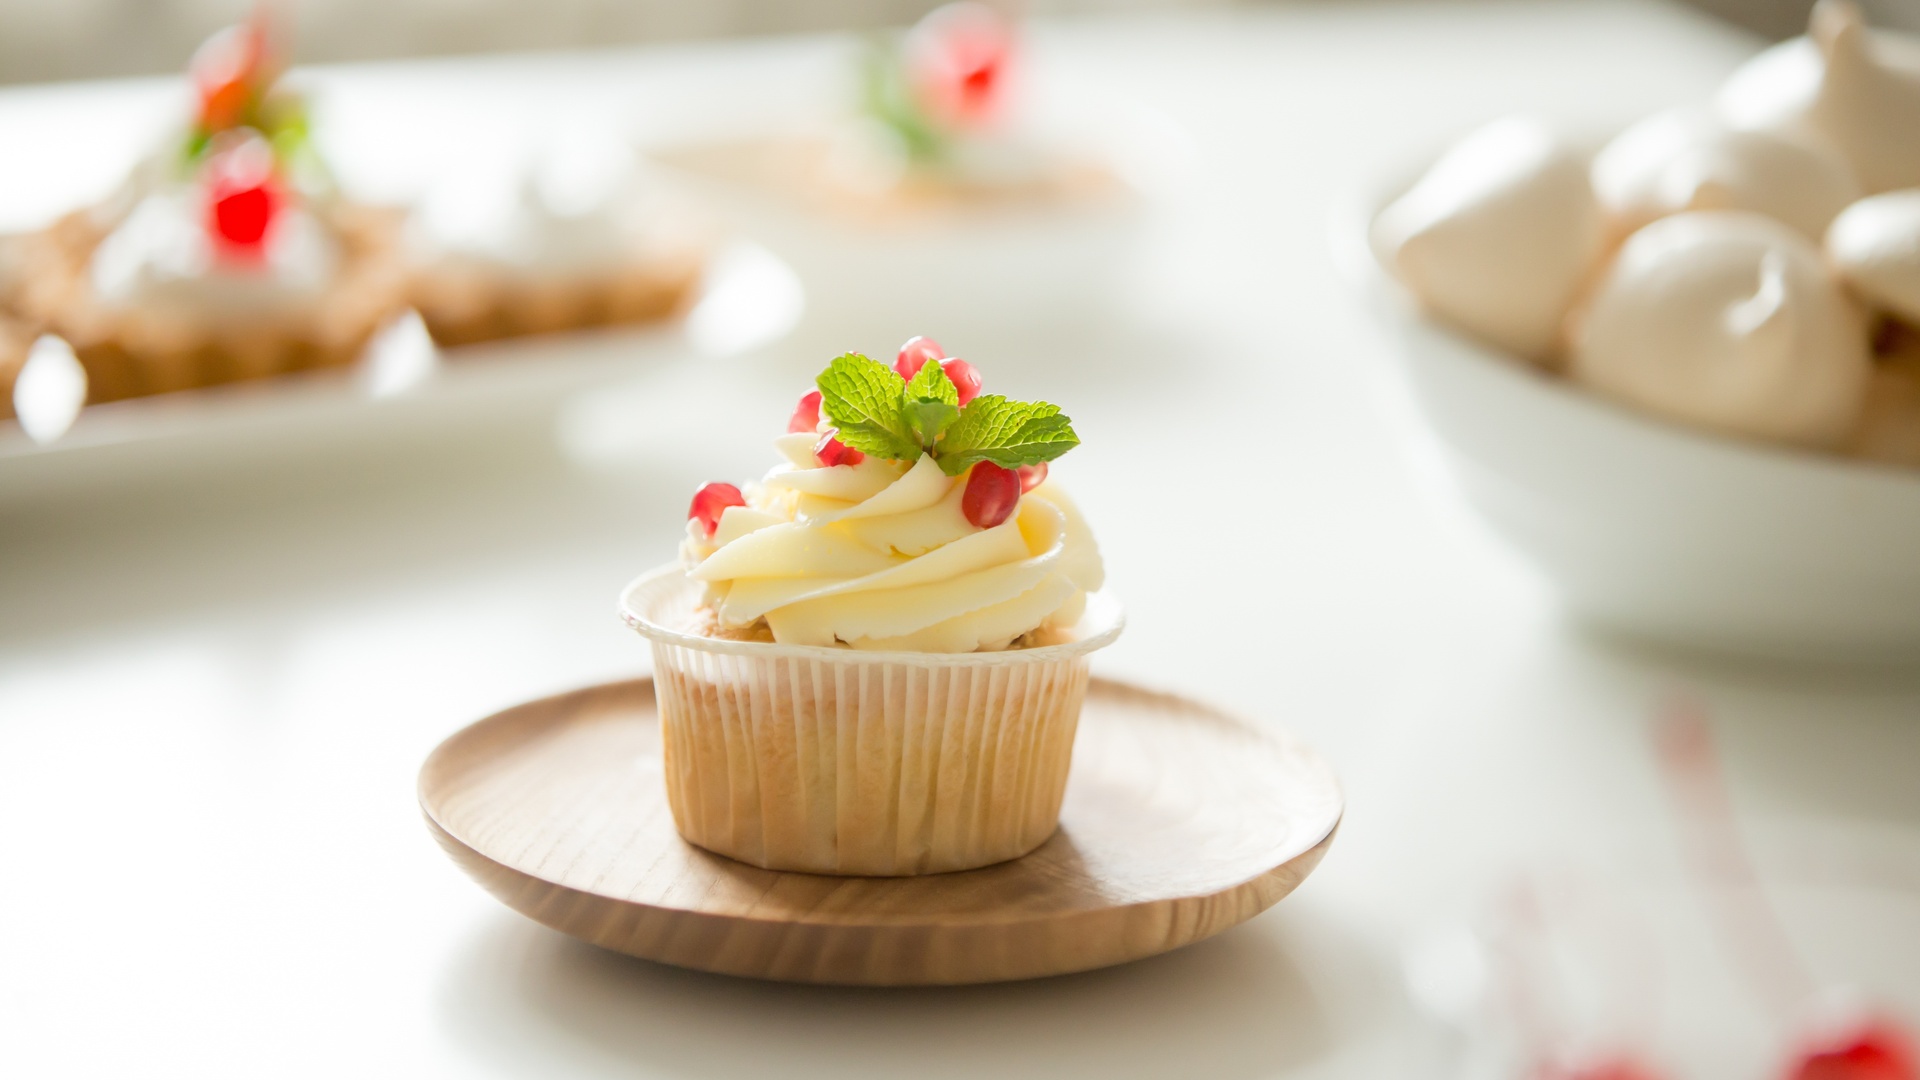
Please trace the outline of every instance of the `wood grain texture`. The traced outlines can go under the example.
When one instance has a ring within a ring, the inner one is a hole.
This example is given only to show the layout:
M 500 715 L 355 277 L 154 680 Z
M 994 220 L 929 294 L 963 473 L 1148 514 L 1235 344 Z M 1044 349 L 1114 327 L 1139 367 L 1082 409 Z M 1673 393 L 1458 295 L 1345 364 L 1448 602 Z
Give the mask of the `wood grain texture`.
M 1194 702 L 1096 678 L 1087 694 L 1060 831 L 1028 857 L 977 870 L 909 878 L 832 877 L 763 870 L 707 853 L 677 836 L 665 798 L 651 679 L 597 687 L 521 705 L 478 722 L 444 741 L 422 766 L 418 794 L 432 832 L 458 864 L 509 906 L 557 930 L 632 956 L 713 972 L 798 982 L 861 985 L 926 985 L 989 982 L 1082 971 L 1145 957 L 1201 940 L 1258 914 L 1294 890 L 1330 846 L 1343 807 L 1339 788 L 1327 765 L 1304 748 Z

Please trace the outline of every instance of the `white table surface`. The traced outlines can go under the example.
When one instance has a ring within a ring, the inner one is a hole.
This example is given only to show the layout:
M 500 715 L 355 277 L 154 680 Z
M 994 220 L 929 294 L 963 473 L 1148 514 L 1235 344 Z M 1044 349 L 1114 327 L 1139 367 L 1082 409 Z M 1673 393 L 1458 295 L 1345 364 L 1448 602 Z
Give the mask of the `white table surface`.
M 374 444 L 293 461 L 247 442 L 102 454 L 82 483 L 0 505 L 0 1075 L 144 1077 L 1419 1076 L 1432 1041 L 1399 976 L 1408 943 L 1473 916 L 1516 868 L 1546 855 L 1670 851 L 1672 830 L 1646 746 L 1645 717 L 1672 690 L 1693 692 L 1714 711 L 1744 824 L 1761 845 L 1776 827 L 1829 826 L 1912 850 L 1920 833 L 1920 684 L 1904 673 L 1791 672 L 1644 652 L 1571 630 L 1524 566 L 1427 495 L 1377 391 L 1378 348 L 1331 268 L 1327 207 L 1355 181 L 1473 122 L 1517 107 L 1606 122 L 1701 96 L 1758 44 L 1697 15 L 1653 2 L 1326 4 L 1048 25 L 1036 30 L 1035 66 L 1084 95 L 1157 111 L 1197 155 L 1171 190 L 1134 324 L 1075 343 L 982 340 L 960 344 L 1000 385 L 1067 404 L 1086 443 L 1056 467 L 1091 516 L 1132 624 L 1098 670 L 1207 697 L 1310 739 L 1344 776 L 1350 813 L 1329 858 L 1296 895 L 1247 925 L 1180 953 L 1106 972 L 1006 987 L 886 994 L 764 985 L 668 969 L 595 951 L 521 919 L 462 877 L 429 840 L 413 798 L 414 769 L 435 742 L 472 718 L 528 697 L 647 670 L 645 650 L 610 614 L 616 587 L 669 552 L 696 481 L 757 474 L 791 397 L 827 355 L 801 342 L 724 363 L 674 365 L 581 407 L 563 443 L 542 416 L 452 435 L 431 446 Z M 456 147 L 589 98 L 644 131 L 816 100 L 845 44 L 817 39 L 586 54 L 393 64 L 316 71 L 343 173 L 365 189 L 401 193 Z M 143 82 L 0 91 L 0 209 L 16 227 L 107 184 L 172 91 Z M 1920 1008 L 1920 918 L 1907 907 L 1889 947 L 1917 962 L 1889 991 Z

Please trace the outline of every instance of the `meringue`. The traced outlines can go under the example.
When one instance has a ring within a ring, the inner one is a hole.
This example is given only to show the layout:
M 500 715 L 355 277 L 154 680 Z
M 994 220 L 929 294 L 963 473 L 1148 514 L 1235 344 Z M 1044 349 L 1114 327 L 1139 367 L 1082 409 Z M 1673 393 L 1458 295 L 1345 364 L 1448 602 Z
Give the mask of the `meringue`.
M 1604 396 L 1660 415 L 1721 432 L 1833 447 L 1845 438 L 1860 414 L 1872 366 L 1863 321 L 1808 239 L 1782 224 L 1749 212 L 1687 212 L 1658 220 L 1630 237 L 1598 285 L 1574 328 L 1570 376 Z
M 1371 237 L 1377 255 L 1432 313 L 1500 347 L 1530 359 L 1542 359 L 1555 351 L 1564 315 L 1600 253 L 1604 238 L 1603 217 L 1590 185 L 1586 163 L 1537 120 L 1515 117 L 1493 122 L 1454 146 L 1410 189 L 1377 217 Z
M 1846 284 L 1863 300 L 1890 311 L 1906 321 L 1920 326 L 1920 190 L 1906 190 L 1869 197 L 1849 207 L 1835 220 L 1826 237 L 1826 249 L 1829 260 Z
M 1625 236 L 1656 219 L 1687 210 L 1748 210 L 1770 216 L 1819 241 L 1833 217 L 1862 194 L 1845 161 L 1824 145 L 1806 143 L 1771 132 L 1733 130 L 1710 115 L 1684 110 L 1656 114 L 1627 129 L 1596 155 L 1591 172 L 1595 192 L 1617 236 Z
M 1848 160 L 1860 185 L 1870 194 L 1920 185 L 1920 37 L 1885 31 L 1870 31 L 1851 0 L 1820 0 L 1813 10 L 1809 34 L 1768 49 L 1738 69 L 1723 88 L 1717 102 L 1721 114 L 1736 128 L 1771 131 L 1826 140 Z

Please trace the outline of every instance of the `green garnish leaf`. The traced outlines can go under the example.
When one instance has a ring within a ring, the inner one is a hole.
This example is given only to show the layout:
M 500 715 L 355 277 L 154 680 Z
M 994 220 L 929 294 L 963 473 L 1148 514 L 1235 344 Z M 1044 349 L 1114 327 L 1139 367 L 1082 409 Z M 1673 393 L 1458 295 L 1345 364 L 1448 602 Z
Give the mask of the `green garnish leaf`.
M 892 460 L 913 461 L 920 456 L 923 446 L 905 407 L 904 380 L 887 366 L 855 352 L 836 357 L 815 381 L 822 396 L 822 410 L 838 429 L 837 438 L 845 445 L 861 452 Z
M 908 401 L 939 401 L 957 407 L 959 403 L 958 391 L 938 361 L 927 360 L 906 387 L 905 394 Z
M 1069 419 L 1056 406 L 1043 402 L 1016 402 L 997 395 L 981 395 L 966 405 L 938 445 L 936 457 L 946 475 L 959 476 L 978 461 L 989 461 L 1006 469 L 1052 461 L 1080 443 Z
M 906 411 L 923 448 L 933 451 L 939 438 L 960 417 L 960 410 L 946 401 L 921 399 L 908 401 Z

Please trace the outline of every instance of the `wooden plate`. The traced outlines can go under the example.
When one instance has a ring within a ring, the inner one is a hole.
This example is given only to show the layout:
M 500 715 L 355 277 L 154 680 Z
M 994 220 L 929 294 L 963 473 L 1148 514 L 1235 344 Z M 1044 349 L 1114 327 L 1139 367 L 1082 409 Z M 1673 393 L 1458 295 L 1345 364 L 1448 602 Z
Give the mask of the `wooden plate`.
M 1330 769 L 1308 750 L 1196 702 L 1095 678 L 1084 707 L 1059 833 L 1027 857 L 979 870 L 909 878 L 849 878 L 768 871 L 710 854 L 679 839 L 666 803 L 652 681 L 642 678 L 526 703 L 479 721 L 441 743 L 421 768 L 419 796 L 431 830 L 456 862 L 507 905 L 557 930 L 632 956 L 713 972 L 799 982 L 868 985 L 964 984 L 1036 977 L 1092 969 L 1161 953 L 1208 937 L 1258 914 L 1292 891 L 1324 856 L 1342 812 L 1342 796 Z

